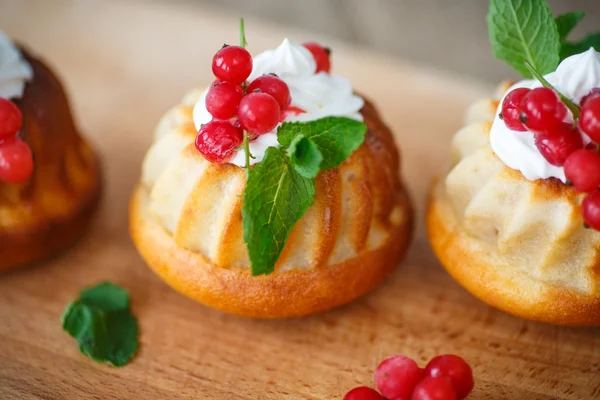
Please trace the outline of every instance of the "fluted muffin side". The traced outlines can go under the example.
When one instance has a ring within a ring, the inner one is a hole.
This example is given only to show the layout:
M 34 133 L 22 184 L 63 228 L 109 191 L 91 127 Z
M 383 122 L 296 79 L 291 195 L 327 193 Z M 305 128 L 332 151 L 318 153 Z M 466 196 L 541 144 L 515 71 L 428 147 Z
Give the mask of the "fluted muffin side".
M 130 205 L 130 232 L 138 250 L 148 265 L 167 283 L 182 294 L 216 309 L 239 315 L 264 318 L 297 317 L 329 309 L 346 303 L 373 289 L 395 268 L 406 251 L 412 235 L 412 207 L 399 176 L 399 155 L 391 133 L 380 119 L 373 105 L 367 102 L 362 111 L 368 129 L 364 143 L 338 168 L 321 172 L 315 180 L 316 192 L 314 203 L 293 228 L 273 273 L 259 276 L 251 276 L 246 245 L 243 240 L 241 208 L 246 175 L 243 169 L 231 164 L 211 164 L 194 148 L 195 130 L 192 120 L 192 109 L 201 91 L 194 91 L 162 118 L 155 132 L 155 140 L 144 160 L 140 182 L 132 197 Z
M 187 95 L 184 103 L 169 111 L 161 121 L 155 133 L 155 140 L 144 161 L 141 184 L 148 194 L 150 215 L 173 237 L 176 244 L 186 249 L 200 253 L 210 262 L 220 267 L 249 269 L 249 260 L 243 237 L 241 213 L 242 197 L 245 186 L 245 173 L 243 169 L 231 164 L 213 164 L 205 160 L 196 150 L 193 142 L 197 133 L 191 120 L 194 95 Z M 364 144 L 344 163 L 338 168 L 321 173 L 315 180 L 317 194 L 313 205 L 295 226 L 276 267 L 280 271 L 296 268 L 313 268 L 330 263 L 338 263 L 381 245 L 389 235 L 393 226 L 404 223 L 404 213 L 397 205 L 397 197 L 401 187 L 398 175 L 399 155 L 390 132 L 382 123 L 372 105 L 367 103 L 362 111 L 368 130 Z
M 568 325 L 600 325 L 600 232 L 585 228 L 580 210 L 583 195 L 556 179 L 527 180 L 521 173 L 505 166 L 489 146 L 489 134 L 498 104 L 497 99 L 476 102 L 467 112 L 466 125 L 454 135 L 451 147 L 452 165 L 447 175 L 438 180 L 431 193 L 427 221 L 429 234 L 434 250 L 448 271 L 471 292 L 491 304 L 514 314 L 527 318 Z M 505 90 L 510 85 L 506 84 L 501 88 Z

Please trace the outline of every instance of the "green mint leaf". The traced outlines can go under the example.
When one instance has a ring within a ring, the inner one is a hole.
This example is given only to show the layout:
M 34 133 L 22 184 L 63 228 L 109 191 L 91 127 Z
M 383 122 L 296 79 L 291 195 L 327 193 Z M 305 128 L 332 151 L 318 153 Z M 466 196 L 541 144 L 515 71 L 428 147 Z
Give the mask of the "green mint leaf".
M 490 5 L 487 20 L 490 40 L 493 46 L 495 56 L 505 61 L 520 73 L 527 77 L 531 77 L 530 72 L 524 63 L 525 60 L 529 61 L 535 69 L 542 74 L 546 74 L 555 70 L 559 62 L 560 40 L 556 22 L 553 17 L 546 0 L 490 0 Z
M 280 149 L 269 147 L 266 152 L 264 159 L 250 170 L 244 194 L 242 211 L 244 234 L 244 239 L 247 245 L 251 266 L 252 275 L 268 274 L 272 272 L 294 225 L 305 213 L 314 200 L 315 188 L 313 181 L 304 177 L 295 169 L 287 155 Z
M 322 154 L 323 159 L 320 165 L 321 170 L 325 170 L 337 167 L 349 157 L 363 142 L 367 128 L 365 124 L 359 121 L 344 117 L 328 117 L 308 122 L 300 122 L 284 123 L 278 130 L 278 141 L 285 148 L 289 147 L 290 145 L 298 135 L 302 135 L 306 138 L 311 140 Z
M 600 32 L 597 33 L 591 34 L 586 37 L 582 40 L 576 43 L 568 42 L 563 43 L 560 55 L 562 60 L 570 56 L 581 53 L 587 51 L 592 46 L 596 51 L 600 51 Z
M 104 282 L 96 286 L 85 290 L 80 293 L 80 299 L 85 303 L 100 309 L 100 310 L 108 312 L 113 311 L 125 310 L 129 309 L 129 295 L 126 290 L 109 282 Z
M 131 314 L 129 304 L 129 295 L 125 290 L 111 283 L 105 282 L 93 287 L 82 291 L 79 298 L 67 306 L 62 317 L 62 328 L 77 340 L 81 352 L 96 361 L 101 362 L 107 362 L 115 366 L 122 366 L 128 363 L 137 351 L 139 331 L 136 318 Z
M 288 152 L 291 162 L 298 173 L 304 177 L 310 179 L 315 178 L 318 174 L 320 170 L 320 165 L 323 159 L 323 155 L 322 154 L 314 142 L 300 134 L 295 137 L 288 148 Z
M 579 22 L 585 15 L 585 11 L 577 11 L 573 12 L 569 12 L 561 15 L 555 18 L 556 23 L 560 41 L 563 42 Z

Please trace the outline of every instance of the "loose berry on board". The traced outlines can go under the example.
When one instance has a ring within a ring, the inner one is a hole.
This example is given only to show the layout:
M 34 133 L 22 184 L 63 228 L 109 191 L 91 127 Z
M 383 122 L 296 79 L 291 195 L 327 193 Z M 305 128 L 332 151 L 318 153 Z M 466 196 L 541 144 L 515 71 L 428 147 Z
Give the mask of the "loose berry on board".
M 331 68 L 331 64 L 330 57 L 331 50 L 318 44 L 314 42 L 307 42 L 305 43 L 301 44 L 311 52 L 315 60 L 316 64 L 316 72 L 324 72 L 329 73 Z
M 519 131 L 526 131 L 527 129 L 520 120 L 521 108 L 521 104 L 524 96 L 531 92 L 531 89 L 525 88 L 517 88 L 508 93 L 505 97 L 502 103 L 501 113 L 501 117 L 507 127 L 512 130 Z
M 25 182 L 31 176 L 33 169 L 33 159 L 31 151 L 28 145 L 20 139 L 13 137 L 0 141 L 0 181 L 17 184 Z
M 350 391 L 344 396 L 343 400 L 385 400 L 377 391 L 373 389 L 368 387 L 362 386 L 363 387 L 358 387 Z
M 238 85 L 245 81 L 251 73 L 253 64 L 251 55 L 247 50 L 239 46 L 225 46 L 216 53 L 213 59 L 212 66 L 212 70 L 215 76 L 219 79 L 233 84 Z
M 591 138 L 594 142 L 600 143 L 600 96 L 597 95 L 591 98 L 583 105 L 578 123 L 579 128 Z
M 436 377 L 427 376 L 416 386 L 411 399 L 414 400 L 458 400 L 451 382 L 448 378 L 440 376 Z
M 552 129 L 561 124 L 567 114 L 567 108 L 552 89 L 541 87 L 532 90 L 523 97 L 521 105 L 521 120 L 527 129 L 537 132 L 545 132 Z
M 383 396 L 389 399 L 395 399 L 408 400 L 417 384 L 422 378 L 422 372 L 414 360 L 401 355 L 397 355 L 389 358 L 380 363 L 375 372 L 375 379 L 377 387 Z
M 583 107 L 587 101 L 588 100 L 594 97 L 599 96 L 600 96 L 600 88 L 593 88 L 589 93 L 582 98 L 579 105 Z
M 474 382 L 471 367 L 461 357 L 454 355 L 441 355 L 432 359 L 427 365 L 425 369 L 425 375 L 432 377 L 444 377 L 449 379 L 453 386 L 458 400 L 461 400 L 467 397 L 474 387 Z
M 248 93 L 257 91 L 269 94 L 275 98 L 279 105 L 281 110 L 287 109 L 291 102 L 291 97 L 288 85 L 281 79 L 274 75 L 273 74 L 260 76 L 250 83 L 247 89 Z
M 544 158 L 551 164 L 557 166 L 563 166 L 568 156 L 575 151 L 583 148 L 583 143 L 581 135 L 577 129 L 573 129 L 571 125 L 567 123 L 562 123 L 547 133 L 540 133 L 536 134 L 535 142 L 536 146 Z
M 228 120 L 223 121 L 214 120 L 202 126 L 196 138 L 195 145 L 198 151 L 209 161 L 213 163 L 224 163 L 229 161 L 235 153 L 243 140 L 243 133 L 241 129 L 232 125 Z
M 587 197 L 583 200 L 582 205 L 582 213 L 585 224 L 594 229 L 600 231 L 600 192 L 594 192 L 587 195 Z
M 276 127 L 280 120 L 280 107 L 274 97 L 266 93 L 258 93 L 254 92 L 246 95 L 240 103 L 238 110 L 238 118 L 243 129 L 254 135 L 261 135 L 272 131 Z
M 235 85 L 228 82 L 217 82 L 211 86 L 206 96 L 205 102 L 207 110 L 214 118 L 221 119 L 227 119 L 235 116 L 238 107 L 243 95 L 243 90 L 239 85 Z
M 0 140 L 10 138 L 15 136 L 20 128 L 22 123 L 22 116 L 20 111 L 14 103 L 7 99 L 0 97 Z

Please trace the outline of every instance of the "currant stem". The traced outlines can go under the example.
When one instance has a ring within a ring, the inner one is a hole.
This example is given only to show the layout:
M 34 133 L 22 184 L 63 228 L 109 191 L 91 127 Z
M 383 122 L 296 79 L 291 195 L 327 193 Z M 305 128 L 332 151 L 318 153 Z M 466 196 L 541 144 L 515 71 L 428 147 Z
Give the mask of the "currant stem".
M 551 89 L 557 94 L 560 99 L 569 109 L 572 112 L 574 120 L 578 119 L 580 115 L 580 107 L 578 106 L 565 96 L 546 80 L 535 68 L 528 60 L 525 60 L 525 64 L 532 74 L 543 86 Z
M 248 180 L 250 165 L 250 158 L 254 158 L 250 152 L 248 134 L 244 129 L 243 134 L 243 147 L 245 154 L 245 162 L 246 176 Z M 245 49 L 247 45 L 245 34 L 244 19 L 240 18 L 239 26 L 240 34 L 240 46 Z M 243 90 L 245 95 L 247 84 L 245 81 L 242 85 Z
M 246 177 L 248 178 L 250 166 L 250 158 L 252 157 L 250 153 L 248 133 L 244 130 L 243 133 L 243 146 L 245 154 L 245 161 Z
M 244 19 L 242 18 L 240 18 L 239 26 L 240 32 L 240 45 L 242 48 L 246 48 L 247 44 L 248 44 L 246 40 L 245 34 Z

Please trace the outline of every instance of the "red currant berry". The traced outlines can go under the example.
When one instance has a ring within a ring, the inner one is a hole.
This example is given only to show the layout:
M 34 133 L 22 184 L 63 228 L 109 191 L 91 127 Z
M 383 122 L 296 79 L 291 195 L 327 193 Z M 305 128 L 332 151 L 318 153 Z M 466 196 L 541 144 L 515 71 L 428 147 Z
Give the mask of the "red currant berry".
M 567 113 L 567 108 L 560 100 L 554 91 L 548 88 L 543 87 L 534 89 L 524 96 L 521 105 L 521 120 L 528 129 L 537 132 L 542 132 L 547 131 L 562 123 Z
M 22 123 L 22 116 L 20 111 L 16 105 L 12 102 L 4 98 L 0 98 L 0 140 L 9 138 L 14 137 L 20 128 Z
M 10 183 L 23 183 L 31 176 L 33 169 L 33 159 L 31 151 L 28 145 L 23 141 L 15 137 L 13 137 L 0 141 L 0 181 L 4 181 Z
M 594 142 L 600 142 L 600 96 L 595 96 L 586 101 L 585 105 L 581 108 L 581 112 L 578 124 L 579 128 L 591 138 Z
M 582 213 L 584 221 L 588 226 L 596 230 L 600 230 L 600 192 L 594 192 L 587 195 L 587 197 L 583 200 L 582 205 Z
M 240 102 L 243 96 L 243 91 L 241 87 L 227 82 L 217 82 L 209 89 L 205 100 L 206 108 L 213 117 L 219 119 L 227 119 L 232 117 L 235 115 Z
M 582 98 L 580 102 L 580 106 L 584 106 L 587 101 L 588 100 L 594 97 L 596 97 L 600 95 L 600 88 L 593 88 L 589 93 Z
M 246 95 L 240 103 L 238 110 L 238 118 L 243 129 L 252 134 L 259 135 L 271 132 L 278 124 L 280 117 L 280 108 L 274 97 L 266 93 L 257 93 L 253 92 Z
M 212 70 L 215 76 L 219 79 L 233 84 L 238 85 L 245 81 L 252 71 L 252 58 L 249 52 L 245 49 L 239 46 L 225 46 L 214 55 L 212 66 Z
M 454 391 L 451 381 L 447 378 L 440 376 L 436 377 L 425 377 L 416 387 L 412 396 L 412 400 L 457 400 L 457 397 Z
M 531 89 L 525 88 L 517 88 L 508 93 L 505 97 L 502 103 L 501 117 L 507 127 L 512 130 L 517 131 L 526 131 L 527 129 L 520 120 L 521 104 L 524 96 L 531 92 Z
M 247 88 L 248 93 L 256 91 L 266 93 L 274 97 L 278 103 L 281 110 L 287 109 L 291 102 L 291 97 L 288 85 L 281 79 L 274 75 L 264 75 L 254 80 Z
M 362 386 L 363 387 L 358 387 L 350 391 L 344 396 L 343 400 L 385 400 L 377 391 L 373 389 L 368 387 Z
M 581 135 L 577 129 L 572 129 L 571 125 L 567 123 L 563 123 L 546 133 L 537 133 L 535 141 L 536 146 L 540 152 L 549 163 L 556 166 L 562 166 L 569 155 L 575 151 L 583 148 L 583 143 Z
M 380 363 L 375 372 L 375 380 L 378 389 L 384 397 L 391 399 L 409 400 L 415 387 L 422 377 L 422 373 L 416 362 L 409 358 L 401 355 L 397 355 L 389 358 Z
M 450 380 L 456 393 L 456 398 L 459 400 L 466 398 L 473 389 L 474 383 L 472 371 L 469 365 L 461 357 L 454 355 L 442 355 L 434 358 L 429 362 L 425 369 L 425 375 L 432 377 L 445 377 Z
M 597 190 L 600 186 L 600 155 L 594 151 L 582 149 L 574 152 L 567 158 L 564 164 L 564 169 L 566 177 L 569 181 L 571 181 L 575 189 L 582 192 L 589 192 Z
M 314 42 L 307 42 L 305 43 L 301 44 L 311 52 L 315 60 L 316 64 L 316 72 L 324 72 L 329 73 L 331 68 L 331 64 L 330 59 L 331 50 L 318 44 Z
M 201 127 L 195 142 L 197 150 L 209 161 L 213 163 L 224 163 L 229 161 L 243 141 L 243 133 L 241 129 L 234 126 L 228 121 L 222 121 L 214 120 Z

